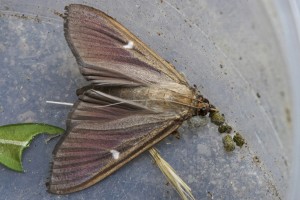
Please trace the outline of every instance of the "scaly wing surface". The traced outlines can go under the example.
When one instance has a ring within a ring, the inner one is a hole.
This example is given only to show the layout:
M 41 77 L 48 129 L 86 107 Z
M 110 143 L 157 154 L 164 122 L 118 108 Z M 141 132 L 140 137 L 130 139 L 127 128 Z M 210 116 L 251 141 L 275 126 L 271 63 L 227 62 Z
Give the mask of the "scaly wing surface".
M 156 54 L 135 36 L 119 23 L 103 12 L 87 6 L 72 4 L 66 8 L 66 13 L 64 25 L 65 31 L 65 36 L 69 46 L 81 67 L 81 72 L 87 80 L 90 80 L 93 84 L 104 85 L 138 86 L 162 82 L 170 81 L 187 85 L 185 78 L 176 71 L 174 67 Z
M 117 98 L 95 90 L 89 90 L 82 95 L 73 108 L 69 115 L 67 127 L 67 132 L 55 148 L 50 180 L 49 179 L 48 188 L 51 193 L 64 194 L 74 192 L 88 187 L 108 176 L 129 161 L 158 142 L 178 128 L 181 123 L 179 116 L 170 115 L 162 113 L 156 113 L 134 103 Z

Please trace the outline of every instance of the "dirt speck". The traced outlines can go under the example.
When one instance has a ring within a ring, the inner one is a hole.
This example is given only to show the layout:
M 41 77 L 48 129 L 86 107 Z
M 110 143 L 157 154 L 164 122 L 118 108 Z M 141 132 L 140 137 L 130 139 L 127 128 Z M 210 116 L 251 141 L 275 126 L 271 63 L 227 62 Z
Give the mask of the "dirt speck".
M 256 95 L 259 99 L 261 97 L 260 93 L 257 92 Z
M 257 164 L 259 164 L 261 162 L 258 156 L 254 156 L 253 158 L 253 162 Z

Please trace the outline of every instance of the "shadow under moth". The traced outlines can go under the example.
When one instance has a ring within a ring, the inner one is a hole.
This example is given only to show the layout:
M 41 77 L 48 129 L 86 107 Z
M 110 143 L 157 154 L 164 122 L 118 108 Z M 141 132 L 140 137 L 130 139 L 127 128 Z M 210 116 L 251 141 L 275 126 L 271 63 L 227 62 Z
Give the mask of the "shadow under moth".
M 99 10 L 83 5 L 72 4 L 66 7 L 66 12 L 64 18 L 64 31 L 66 40 L 80 67 L 81 74 L 91 83 L 77 90 L 78 100 L 73 106 L 68 116 L 66 133 L 60 140 L 54 149 L 50 180 L 47 184 L 49 192 L 57 194 L 65 194 L 75 192 L 86 188 L 102 180 L 139 155 L 178 129 L 182 122 L 196 115 L 205 115 L 215 109 L 195 88 L 190 86 L 185 78 L 168 62 L 155 53 L 140 40 L 114 19 Z

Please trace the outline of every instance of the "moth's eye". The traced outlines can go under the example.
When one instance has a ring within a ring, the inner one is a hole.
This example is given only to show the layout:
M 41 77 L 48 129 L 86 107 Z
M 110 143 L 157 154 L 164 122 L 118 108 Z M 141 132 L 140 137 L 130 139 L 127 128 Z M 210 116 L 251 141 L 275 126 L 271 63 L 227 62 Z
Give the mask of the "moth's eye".
M 204 108 L 199 109 L 198 111 L 198 115 L 204 116 L 208 114 L 208 109 L 204 107 Z
M 205 98 L 203 98 L 203 102 L 209 104 L 209 100 L 208 100 Z

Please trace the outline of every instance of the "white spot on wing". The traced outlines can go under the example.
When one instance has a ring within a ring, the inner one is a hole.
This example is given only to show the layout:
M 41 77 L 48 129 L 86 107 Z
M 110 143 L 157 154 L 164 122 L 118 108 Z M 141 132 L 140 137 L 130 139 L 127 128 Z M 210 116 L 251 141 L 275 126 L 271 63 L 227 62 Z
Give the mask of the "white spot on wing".
M 112 153 L 112 155 L 115 160 L 119 159 L 120 152 L 117 152 L 119 151 L 112 149 L 114 150 L 110 150 L 110 153 Z
M 129 41 L 128 44 L 124 45 L 123 48 L 128 49 L 132 49 L 134 45 L 133 41 Z

